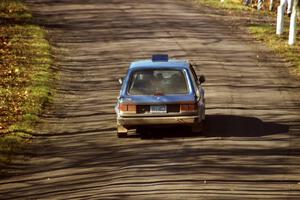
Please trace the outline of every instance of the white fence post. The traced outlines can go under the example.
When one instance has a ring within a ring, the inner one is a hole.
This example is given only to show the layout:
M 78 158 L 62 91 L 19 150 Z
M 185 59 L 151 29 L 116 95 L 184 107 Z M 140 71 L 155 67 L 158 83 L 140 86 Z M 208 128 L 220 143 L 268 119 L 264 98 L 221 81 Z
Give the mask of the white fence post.
M 249 6 L 252 2 L 252 0 L 244 0 L 244 4 L 247 6 Z
M 289 38 L 288 44 L 290 45 L 294 45 L 296 43 L 297 31 L 296 33 L 297 19 L 297 10 L 298 0 L 295 0 L 293 4 L 292 12 L 290 21 Z
M 277 18 L 276 33 L 277 35 L 281 35 L 283 33 L 284 29 L 284 14 L 286 7 L 286 0 L 281 0 L 281 2 L 277 9 Z
M 274 4 L 274 0 L 270 0 L 269 10 L 272 11 L 273 9 Z
M 244 0 L 244 5 L 249 6 L 252 2 L 252 0 Z
M 258 2 L 257 9 L 260 10 L 262 10 L 260 9 L 264 6 L 263 5 L 264 0 L 258 0 Z
M 290 14 L 292 13 L 292 9 L 294 1 L 295 0 L 286 0 L 287 6 L 287 14 L 291 15 Z

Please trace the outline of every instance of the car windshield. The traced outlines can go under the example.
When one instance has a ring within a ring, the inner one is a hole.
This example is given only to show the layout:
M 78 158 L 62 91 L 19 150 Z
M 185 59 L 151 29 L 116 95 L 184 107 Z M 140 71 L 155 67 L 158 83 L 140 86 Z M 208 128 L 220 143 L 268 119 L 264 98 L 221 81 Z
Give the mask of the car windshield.
M 188 90 L 185 73 L 181 70 L 171 69 L 173 70 L 157 69 L 148 69 L 144 70 L 139 70 L 134 72 L 131 77 L 128 92 L 131 95 L 166 95 L 187 94 Z

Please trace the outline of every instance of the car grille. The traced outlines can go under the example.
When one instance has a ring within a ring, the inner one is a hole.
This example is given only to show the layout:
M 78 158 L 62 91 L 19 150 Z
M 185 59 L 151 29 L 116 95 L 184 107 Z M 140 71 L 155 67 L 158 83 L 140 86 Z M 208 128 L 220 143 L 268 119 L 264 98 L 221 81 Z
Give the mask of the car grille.
M 180 105 L 178 104 L 168 104 L 167 107 L 167 113 L 179 113 L 180 111 Z M 150 105 L 137 105 L 136 111 L 138 114 L 149 113 L 150 111 Z

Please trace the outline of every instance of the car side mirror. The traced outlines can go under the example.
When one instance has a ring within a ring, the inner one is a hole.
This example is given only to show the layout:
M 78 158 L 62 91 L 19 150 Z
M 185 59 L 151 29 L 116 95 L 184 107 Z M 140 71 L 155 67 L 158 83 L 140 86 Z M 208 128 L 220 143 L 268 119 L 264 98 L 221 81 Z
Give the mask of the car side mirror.
M 119 78 L 118 80 L 120 85 L 124 84 L 123 83 L 123 78 Z
M 200 75 L 199 80 L 200 84 L 201 84 L 205 82 L 205 76 L 204 75 Z

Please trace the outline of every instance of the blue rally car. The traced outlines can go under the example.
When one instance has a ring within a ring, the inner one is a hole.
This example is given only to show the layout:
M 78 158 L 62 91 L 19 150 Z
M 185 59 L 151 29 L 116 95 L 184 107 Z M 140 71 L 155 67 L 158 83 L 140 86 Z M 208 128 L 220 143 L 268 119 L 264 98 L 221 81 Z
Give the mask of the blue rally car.
M 205 105 L 204 90 L 201 85 L 205 81 L 205 77 L 202 75 L 198 78 L 193 68 L 192 64 L 185 60 L 168 59 L 168 55 L 157 54 L 159 55 L 153 55 L 151 60 L 145 60 L 132 62 L 124 79 L 119 79 L 120 84 L 122 85 L 115 109 L 117 116 L 117 131 L 118 137 L 126 137 L 129 129 L 135 129 L 144 128 L 150 126 L 175 125 L 186 125 L 191 127 L 193 131 L 197 131 L 201 132 L 203 125 L 203 121 L 205 118 Z

